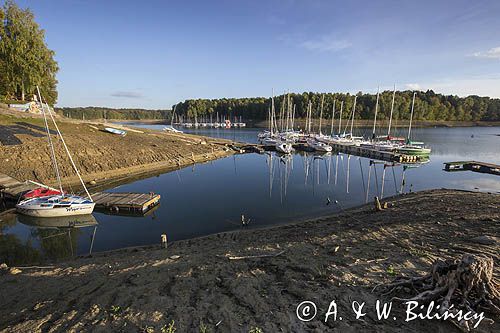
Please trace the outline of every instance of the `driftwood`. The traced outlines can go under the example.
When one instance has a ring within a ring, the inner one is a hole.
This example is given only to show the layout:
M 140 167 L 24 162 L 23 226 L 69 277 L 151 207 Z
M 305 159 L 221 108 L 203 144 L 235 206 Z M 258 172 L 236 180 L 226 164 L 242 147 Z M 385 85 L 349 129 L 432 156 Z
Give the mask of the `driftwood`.
M 433 301 L 439 306 L 438 314 L 450 313 L 457 315 L 461 311 L 477 315 L 481 312 L 492 314 L 496 317 L 500 316 L 500 285 L 493 275 L 493 268 L 494 264 L 492 258 L 479 255 L 466 254 L 459 260 L 437 260 L 433 265 L 430 273 L 426 275 L 408 278 L 402 277 L 397 278 L 393 283 L 378 285 L 373 290 L 380 289 L 384 295 L 391 294 L 405 287 L 412 289 L 418 294 L 409 298 L 394 297 L 391 299 L 403 302 L 415 301 L 419 304 L 428 304 Z M 470 320 L 458 319 L 456 315 L 454 319 L 449 317 L 450 321 L 463 331 L 470 332 L 479 319 Z M 487 319 L 492 323 L 492 319 Z
M 281 251 L 276 253 L 270 254 L 259 255 L 245 256 L 229 256 L 228 259 L 231 260 L 235 260 L 252 259 L 261 258 L 276 257 L 284 253 L 286 251 Z

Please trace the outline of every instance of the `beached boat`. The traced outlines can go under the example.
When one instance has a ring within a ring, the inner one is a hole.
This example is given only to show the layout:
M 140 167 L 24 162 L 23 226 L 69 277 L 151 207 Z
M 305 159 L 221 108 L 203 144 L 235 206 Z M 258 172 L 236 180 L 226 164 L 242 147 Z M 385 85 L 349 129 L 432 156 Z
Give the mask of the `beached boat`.
M 104 131 L 117 135 L 124 136 L 128 133 L 126 131 L 113 128 L 109 127 L 107 127 L 103 129 L 106 130 Z
M 79 196 L 66 194 L 63 190 L 55 152 L 48 123 L 44 104 L 37 86 L 39 99 L 41 104 L 50 151 L 50 155 L 55 172 L 58 181 L 60 194 L 48 196 L 31 198 L 20 201 L 16 206 L 17 212 L 25 215 L 39 217 L 55 217 L 64 216 L 83 215 L 92 213 L 95 205 L 84 183 L 69 151 L 67 146 L 56 122 L 50 110 L 48 112 L 54 126 L 73 168 L 77 175 L 88 197 L 84 198 Z
M 165 126 L 163 129 L 163 130 L 169 132 L 178 133 L 180 134 L 184 132 L 182 131 L 177 129 L 172 126 Z

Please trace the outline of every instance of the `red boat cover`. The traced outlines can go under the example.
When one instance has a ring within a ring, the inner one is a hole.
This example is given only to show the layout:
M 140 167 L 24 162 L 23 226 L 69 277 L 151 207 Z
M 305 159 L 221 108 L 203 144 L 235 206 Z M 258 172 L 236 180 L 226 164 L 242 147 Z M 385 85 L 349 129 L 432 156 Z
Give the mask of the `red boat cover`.
M 27 192 L 22 196 L 25 198 L 31 198 L 49 196 L 54 195 L 61 194 L 61 192 L 57 190 L 47 189 L 48 188 L 39 187 Z

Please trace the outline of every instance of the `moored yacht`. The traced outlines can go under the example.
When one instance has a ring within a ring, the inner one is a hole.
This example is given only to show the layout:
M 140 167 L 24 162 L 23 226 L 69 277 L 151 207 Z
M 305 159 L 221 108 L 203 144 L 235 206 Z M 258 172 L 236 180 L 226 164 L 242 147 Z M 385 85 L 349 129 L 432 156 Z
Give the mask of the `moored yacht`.
M 89 199 L 74 195 L 61 194 L 52 196 L 32 198 L 22 201 L 16 205 L 17 212 L 26 215 L 36 217 L 57 217 L 75 215 L 84 215 L 91 214 L 96 204 Z

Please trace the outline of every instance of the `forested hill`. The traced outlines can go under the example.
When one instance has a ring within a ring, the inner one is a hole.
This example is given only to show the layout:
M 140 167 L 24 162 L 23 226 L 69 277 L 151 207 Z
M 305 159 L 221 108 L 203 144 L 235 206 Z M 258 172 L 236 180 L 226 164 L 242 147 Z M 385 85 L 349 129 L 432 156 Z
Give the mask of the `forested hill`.
M 101 107 L 64 107 L 62 108 L 55 108 L 56 112 L 68 118 L 83 119 L 121 119 L 125 120 L 160 119 L 164 119 L 171 120 L 171 110 L 158 110 L 136 109 L 117 109 Z
M 436 94 L 431 90 L 417 92 L 415 103 L 414 119 L 430 121 L 500 121 L 500 99 L 475 96 L 461 97 L 449 95 Z M 217 113 L 221 116 L 232 118 L 241 116 L 245 119 L 267 119 L 271 98 L 259 97 L 253 98 L 209 99 L 199 99 L 187 100 L 176 105 L 176 114 L 186 115 L 191 118 L 195 116 L 208 116 L 212 114 L 214 118 Z M 296 118 L 305 118 L 309 101 L 312 101 L 313 117 L 319 116 L 322 97 L 324 94 L 324 105 L 323 118 L 331 118 L 333 103 L 336 99 L 336 118 L 340 107 L 340 102 L 344 100 L 343 116 L 347 118 L 352 110 L 354 95 L 339 93 L 321 93 L 305 92 L 301 94 L 290 94 L 290 99 L 296 107 Z M 373 119 L 376 102 L 376 94 L 365 94 L 360 92 L 357 99 L 355 119 Z M 413 91 L 397 91 L 395 96 L 394 119 L 409 119 Z M 377 118 L 381 120 L 389 118 L 393 92 L 385 91 L 380 94 L 379 111 Z M 284 99 L 284 95 L 275 97 L 275 108 L 278 113 Z

